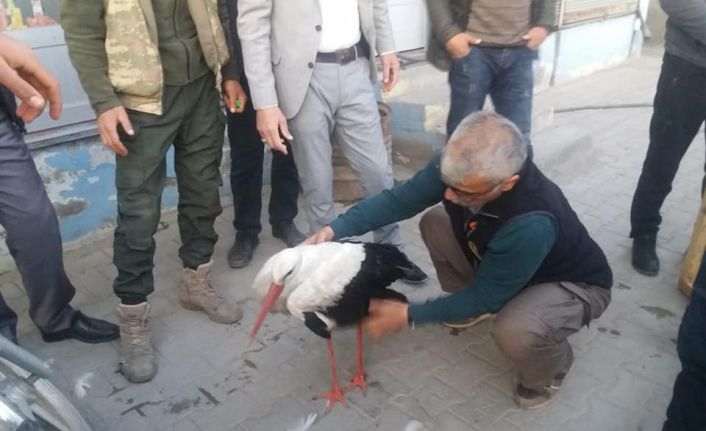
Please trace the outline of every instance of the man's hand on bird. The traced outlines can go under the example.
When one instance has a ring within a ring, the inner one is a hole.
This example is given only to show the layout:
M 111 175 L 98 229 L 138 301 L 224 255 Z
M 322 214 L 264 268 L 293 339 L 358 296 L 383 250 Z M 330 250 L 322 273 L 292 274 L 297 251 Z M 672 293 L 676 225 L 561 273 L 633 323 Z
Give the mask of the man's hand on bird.
M 331 241 L 334 237 L 334 232 L 332 228 L 327 225 L 322 228 L 307 238 L 303 243 L 305 245 L 313 245 Z
M 379 338 L 388 334 L 399 330 L 408 325 L 408 304 L 399 301 L 389 300 L 371 299 L 369 307 L 369 315 L 364 321 L 364 327 L 366 332 L 373 338 Z
M 222 85 L 223 99 L 228 111 L 234 114 L 243 112 L 247 102 L 247 97 L 240 83 L 236 80 L 224 80 Z
M 0 33 L 0 83 L 8 88 L 20 101 L 16 113 L 24 122 L 31 122 L 43 111 L 48 100 L 50 107 L 49 112 L 52 119 L 58 119 L 62 109 L 62 103 L 59 85 L 55 78 L 42 66 L 28 46 L 5 35 Z
M 463 58 L 470 53 L 473 45 L 477 45 L 481 43 L 481 39 L 468 32 L 462 32 L 455 35 L 448 40 L 445 45 L 446 50 L 451 57 L 457 59 Z
M 525 40 L 528 48 L 535 50 L 541 45 L 549 34 L 550 33 L 548 29 L 540 26 L 536 26 L 531 28 L 523 37 L 523 40 Z
M 289 141 L 294 139 L 289 131 L 286 118 L 277 105 L 258 110 L 256 116 L 257 129 L 261 137 L 262 142 L 273 150 L 278 151 L 286 155 L 287 153 L 287 148 L 282 137 Z

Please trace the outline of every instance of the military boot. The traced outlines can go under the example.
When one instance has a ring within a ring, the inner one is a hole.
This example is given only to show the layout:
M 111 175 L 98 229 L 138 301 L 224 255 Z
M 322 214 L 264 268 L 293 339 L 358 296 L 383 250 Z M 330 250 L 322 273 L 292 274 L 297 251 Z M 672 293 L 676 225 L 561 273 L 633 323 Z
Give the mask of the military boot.
M 185 268 L 182 271 L 179 283 L 179 295 L 180 301 L 184 308 L 195 310 L 201 310 L 205 312 L 211 320 L 220 323 L 228 324 L 236 322 L 242 318 L 242 312 L 237 304 L 230 303 L 224 298 L 216 293 L 210 283 L 208 278 L 211 268 L 212 262 L 200 265 L 196 270 Z
M 135 305 L 120 304 L 118 308 L 120 319 L 120 334 L 121 338 L 120 361 L 120 368 L 123 375 L 131 382 L 138 383 L 149 381 L 156 375 L 157 367 L 152 347 L 149 323 L 149 306 L 147 302 Z

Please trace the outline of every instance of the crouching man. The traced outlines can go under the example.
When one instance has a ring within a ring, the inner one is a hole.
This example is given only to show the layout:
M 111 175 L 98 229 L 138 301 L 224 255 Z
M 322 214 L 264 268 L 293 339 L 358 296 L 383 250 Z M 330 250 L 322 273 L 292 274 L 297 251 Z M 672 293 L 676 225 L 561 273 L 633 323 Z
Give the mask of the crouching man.
M 468 327 L 488 313 L 497 313 L 493 328 L 493 336 L 498 346 L 514 363 L 518 371 L 515 400 L 520 407 L 528 409 L 541 407 L 552 399 L 571 367 L 574 357 L 567 338 L 604 312 L 611 298 L 612 273 L 603 252 L 589 235 L 559 188 L 543 175 L 528 156 L 528 146 L 521 133 L 510 121 L 494 113 L 473 113 L 459 125 L 442 153 L 406 183 L 362 201 L 309 238 L 307 243 L 316 243 L 363 234 L 378 227 L 409 218 L 430 207 L 420 222 L 420 232 L 434 264 L 442 290 L 452 294 L 417 304 L 404 304 L 392 301 L 373 301 L 365 328 L 370 335 L 379 337 L 411 324 L 445 323 L 449 326 Z

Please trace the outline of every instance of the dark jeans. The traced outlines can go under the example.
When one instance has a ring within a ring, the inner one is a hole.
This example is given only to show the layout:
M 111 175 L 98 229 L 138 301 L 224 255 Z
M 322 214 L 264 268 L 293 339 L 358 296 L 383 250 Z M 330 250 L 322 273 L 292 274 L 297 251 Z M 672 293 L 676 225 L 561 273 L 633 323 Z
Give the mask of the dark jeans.
M 243 77 L 241 84 L 249 98 L 243 114 L 228 114 L 228 134 L 231 151 L 231 169 L 230 180 L 233 197 L 235 215 L 233 224 L 237 232 L 252 235 L 258 235 L 262 228 L 260 221 L 262 201 L 264 146 L 256 129 L 256 113 L 252 106 L 247 80 Z M 299 180 L 291 149 L 287 148 L 289 153 L 285 155 L 277 151 L 272 152 L 271 182 L 272 188 L 269 205 L 269 221 L 272 226 L 280 226 L 292 223 L 298 212 L 297 201 L 299 190 Z
M 706 259 L 704 259 L 696 279 L 690 303 L 687 308 L 680 326 L 677 345 L 677 349 L 682 366 L 682 370 L 677 377 L 674 386 L 673 397 L 667 411 L 667 418 L 662 431 L 701 431 L 706 430 Z
M 497 113 L 514 122 L 529 142 L 531 127 L 533 80 L 532 62 L 536 57 L 536 52 L 526 47 L 488 48 L 484 47 L 473 47 L 467 56 L 453 61 L 448 77 L 451 90 L 451 105 L 447 121 L 447 137 L 451 135 L 461 121 L 470 114 L 482 109 L 486 96 L 490 95 Z
M 665 53 L 654 103 L 654 109 L 650 127 L 650 141 L 643 167 L 633 199 L 631 211 L 631 237 L 648 234 L 656 234 L 662 221 L 660 209 L 666 197 L 672 189 L 672 183 L 682 158 L 706 118 L 706 69 L 690 63 L 678 57 Z
M 69 304 L 75 293 L 74 287 L 66 276 L 63 265 L 62 245 L 56 213 L 49 199 L 28 148 L 4 109 L 0 108 L 0 222 L 6 231 L 6 242 L 20 272 L 29 300 L 29 315 L 38 328 L 47 334 L 69 328 L 75 312 Z M 0 297 L 0 327 L 8 327 L 15 334 L 17 316 Z
M 154 290 L 152 269 L 155 246 L 154 236 L 161 216 L 161 197 L 165 185 L 167 169 L 167 151 L 174 145 L 174 166 L 179 195 L 178 208 L 178 222 L 182 245 L 178 252 L 184 266 L 193 268 L 210 261 L 218 236 L 214 228 L 214 221 L 222 211 L 218 189 L 221 184 L 220 168 L 225 124 L 225 118 L 220 106 L 220 96 L 215 87 L 214 76 L 210 73 L 182 87 L 168 86 L 164 87 L 162 116 L 128 110 L 135 134 L 132 138 L 121 132 L 121 137 L 128 151 L 128 156 L 116 156 L 116 179 L 118 214 L 114 240 L 114 263 L 119 273 L 113 285 L 116 295 L 126 302 L 142 301 Z

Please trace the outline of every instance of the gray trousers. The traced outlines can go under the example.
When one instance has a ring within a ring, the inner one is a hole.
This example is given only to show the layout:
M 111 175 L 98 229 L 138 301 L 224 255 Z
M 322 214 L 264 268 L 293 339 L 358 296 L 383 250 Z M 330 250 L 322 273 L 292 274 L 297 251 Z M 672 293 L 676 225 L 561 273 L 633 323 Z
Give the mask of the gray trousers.
M 360 58 L 345 65 L 317 63 L 302 106 L 299 111 L 288 123 L 293 137 L 292 151 L 299 174 L 306 214 L 312 231 L 316 231 L 332 221 L 336 217 L 333 199 L 333 174 L 331 136 L 335 133 L 336 140 L 341 146 L 342 152 L 357 174 L 365 197 L 373 196 L 393 186 L 393 175 L 387 152 L 384 146 L 379 114 L 373 86 L 369 79 L 369 59 Z M 398 224 L 393 224 L 374 230 L 374 241 L 397 245 L 401 244 Z
M 63 269 L 62 243 L 56 213 L 47 195 L 30 153 L 22 138 L 4 110 L 0 107 L 0 224 L 6 229 L 6 242 L 20 272 L 29 301 L 29 315 L 38 328 L 47 334 L 69 328 L 75 312 L 69 304 L 75 293 L 74 287 L 68 279 Z M 0 327 L 7 327 L 15 334 L 17 316 L 0 295 Z
M 567 338 L 604 312 L 610 302 L 611 290 L 595 286 L 565 282 L 553 282 L 530 285 L 521 291 L 502 307 L 495 318 L 492 333 L 495 341 L 501 351 L 512 360 L 518 370 L 518 380 L 525 387 L 535 389 L 550 386 L 555 376 L 569 368 L 573 360 L 573 354 Z M 443 207 L 438 206 L 425 213 L 420 222 L 420 231 L 435 267 L 443 291 L 452 292 L 468 287 L 474 277 L 474 271 L 454 236 L 449 218 Z

